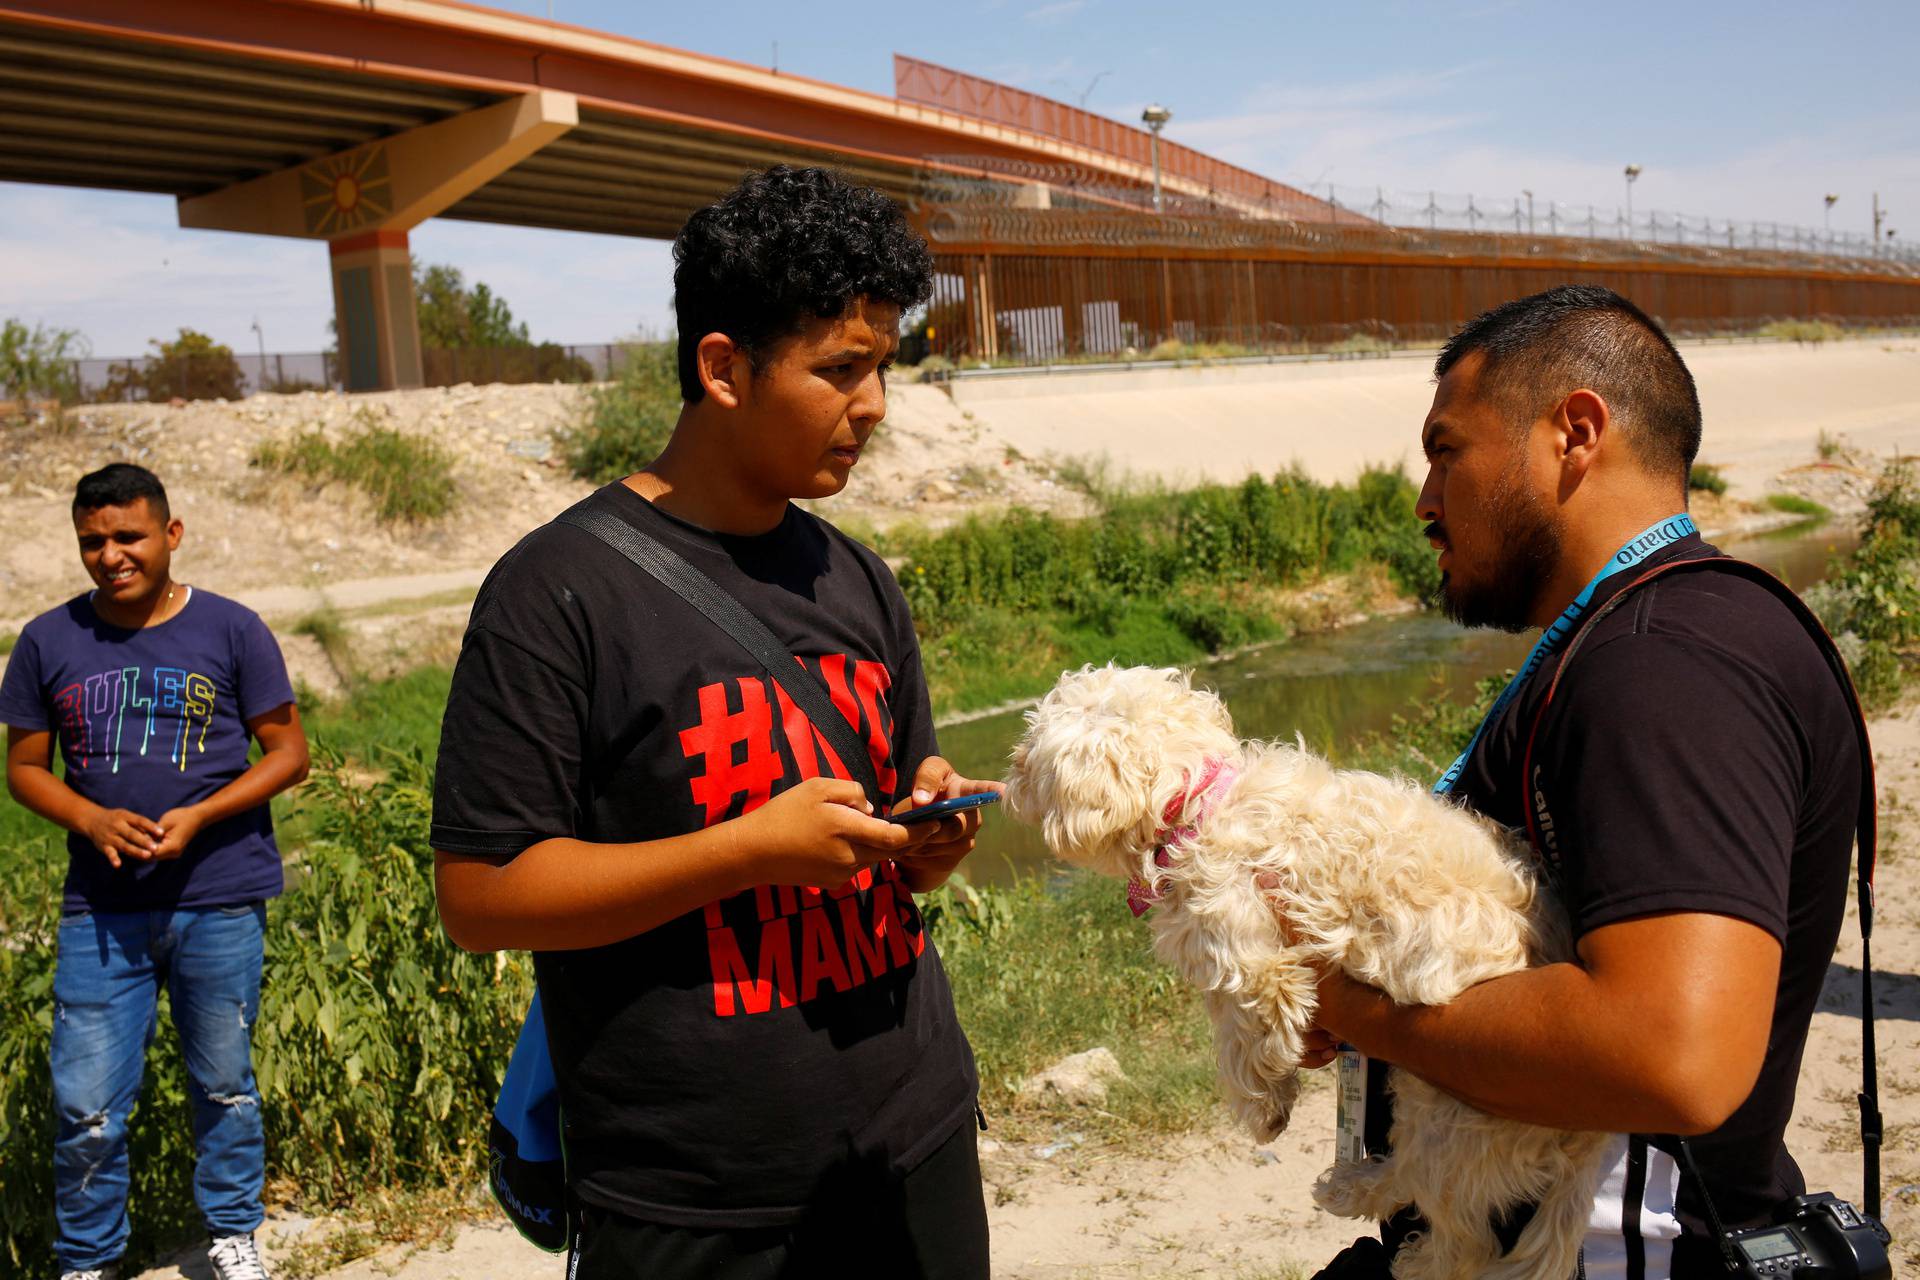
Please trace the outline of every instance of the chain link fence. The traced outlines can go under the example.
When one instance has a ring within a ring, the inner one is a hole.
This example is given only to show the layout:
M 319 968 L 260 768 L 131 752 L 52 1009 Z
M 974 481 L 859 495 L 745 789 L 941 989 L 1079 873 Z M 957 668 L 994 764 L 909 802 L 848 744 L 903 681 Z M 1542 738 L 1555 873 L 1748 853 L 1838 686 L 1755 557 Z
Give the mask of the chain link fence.
M 1343 213 L 1362 216 L 1378 224 L 1404 228 L 1607 240 L 1654 245 L 1692 246 L 1872 259 L 1920 266 L 1920 243 L 1908 244 L 1884 233 L 1877 243 L 1872 234 L 1767 221 L 1724 218 L 1658 209 L 1566 203 L 1521 192 L 1508 197 L 1325 184 L 1307 189 L 1321 199 L 1331 221 Z
M 342 366 L 336 352 L 310 352 L 81 359 L 72 363 L 80 402 L 166 402 L 172 400 L 238 399 L 252 394 L 342 390 Z M 423 385 L 438 387 L 464 384 L 585 383 L 616 379 L 630 354 L 653 343 L 609 343 L 460 349 L 427 348 L 422 351 Z

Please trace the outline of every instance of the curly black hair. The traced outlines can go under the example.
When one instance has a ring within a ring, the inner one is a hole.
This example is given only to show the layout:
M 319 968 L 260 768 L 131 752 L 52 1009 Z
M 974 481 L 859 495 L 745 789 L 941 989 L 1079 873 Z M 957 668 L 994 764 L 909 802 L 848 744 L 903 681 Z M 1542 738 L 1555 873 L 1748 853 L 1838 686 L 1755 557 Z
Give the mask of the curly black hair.
M 724 333 L 743 349 L 757 372 L 773 344 L 798 331 L 809 319 L 839 317 L 860 297 L 911 308 L 925 301 L 931 294 L 932 260 L 927 246 L 892 199 L 875 189 L 854 185 L 829 169 L 776 166 L 747 176 L 723 199 L 692 214 L 674 244 L 674 302 L 678 323 L 678 374 L 684 401 L 697 402 L 703 395 L 696 364 L 697 343 L 709 333 Z

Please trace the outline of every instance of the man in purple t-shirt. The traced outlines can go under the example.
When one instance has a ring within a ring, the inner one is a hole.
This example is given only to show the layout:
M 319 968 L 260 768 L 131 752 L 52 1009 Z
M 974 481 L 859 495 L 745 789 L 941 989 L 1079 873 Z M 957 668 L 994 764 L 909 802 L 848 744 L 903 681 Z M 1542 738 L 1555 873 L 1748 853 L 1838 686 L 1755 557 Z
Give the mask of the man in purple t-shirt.
M 72 507 L 81 558 L 96 587 L 31 621 L 20 636 L 0 684 L 0 719 L 7 729 L 7 789 L 23 806 L 68 830 L 69 865 L 60 925 L 51 1060 L 57 1131 L 55 1147 L 56 1252 L 65 1280 L 115 1280 L 127 1240 L 127 1121 L 139 1091 L 160 985 L 167 984 L 189 1074 L 196 1145 L 195 1197 L 212 1237 L 209 1257 L 216 1280 L 267 1280 L 251 1235 L 263 1218 L 264 1132 L 250 1060 L 250 1031 L 258 1010 L 266 900 L 284 887 L 267 801 L 307 776 L 308 751 L 279 647 L 259 617 L 239 604 L 173 581 L 169 561 L 183 534 L 158 478 L 138 465 L 114 464 L 81 478 Z M 65 776 L 51 768 L 57 733 Z M 258 740 L 264 754 L 249 766 L 250 742 Z

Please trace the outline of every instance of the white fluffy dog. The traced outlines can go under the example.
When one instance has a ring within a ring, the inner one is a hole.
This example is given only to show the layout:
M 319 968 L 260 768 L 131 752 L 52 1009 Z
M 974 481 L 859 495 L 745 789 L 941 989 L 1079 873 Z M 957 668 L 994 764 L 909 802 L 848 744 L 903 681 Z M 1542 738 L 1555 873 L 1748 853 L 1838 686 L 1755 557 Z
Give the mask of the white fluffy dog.
M 1479 981 L 1573 955 L 1564 915 L 1533 872 L 1525 848 L 1491 823 L 1404 780 L 1335 768 L 1300 747 L 1237 741 L 1224 705 L 1177 670 L 1106 667 L 1069 673 L 1028 715 L 1028 731 L 1015 750 L 1006 798 L 1014 817 L 1039 825 L 1054 855 L 1128 880 L 1137 911 L 1151 901 L 1156 952 L 1206 995 L 1227 1099 L 1239 1120 L 1263 1142 L 1284 1129 L 1297 1094 L 1304 1033 L 1313 1025 L 1317 989 L 1312 962 L 1333 965 L 1406 1005 L 1441 1005 Z M 1574 1274 L 1609 1136 L 1553 1130 L 1495 1119 L 1396 1069 L 1389 1078 L 1395 1101 L 1391 1157 L 1337 1163 L 1316 1182 L 1315 1201 L 1335 1215 L 1379 1220 L 1415 1204 L 1430 1230 L 1401 1250 L 1392 1268 L 1398 1280 L 1564 1280 Z M 1489 1223 L 1496 1211 L 1531 1203 L 1539 1210 L 1504 1258 Z

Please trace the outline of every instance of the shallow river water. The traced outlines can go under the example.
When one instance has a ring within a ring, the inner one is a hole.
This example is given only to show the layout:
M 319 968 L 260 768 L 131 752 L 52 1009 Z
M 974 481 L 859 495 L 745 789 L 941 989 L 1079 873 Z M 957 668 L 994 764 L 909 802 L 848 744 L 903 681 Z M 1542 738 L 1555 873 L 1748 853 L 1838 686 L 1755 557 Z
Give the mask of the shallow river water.
M 1196 676 L 1225 698 L 1243 738 L 1305 737 L 1309 745 L 1323 751 L 1370 733 L 1384 730 L 1415 701 L 1441 696 L 1466 701 L 1482 677 L 1512 669 L 1524 656 L 1534 636 L 1462 630 L 1437 613 L 1424 612 L 1377 620 L 1268 647 L 1201 667 Z M 1823 578 L 1832 555 L 1851 547 L 1853 534 L 1836 529 L 1802 525 L 1755 537 L 1720 542 L 1722 551 L 1762 564 L 1800 591 Z M 1049 871 L 1053 865 L 1036 832 L 1010 821 L 1001 810 L 990 809 L 978 847 L 963 869 L 975 883 L 1004 883 L 1020 875 Z M 1001 777 L 1011 748 L 1024 726 L 1022 710 L 946 726 L 938 734 L 944 753 L 962 773 L 977 777 Z

